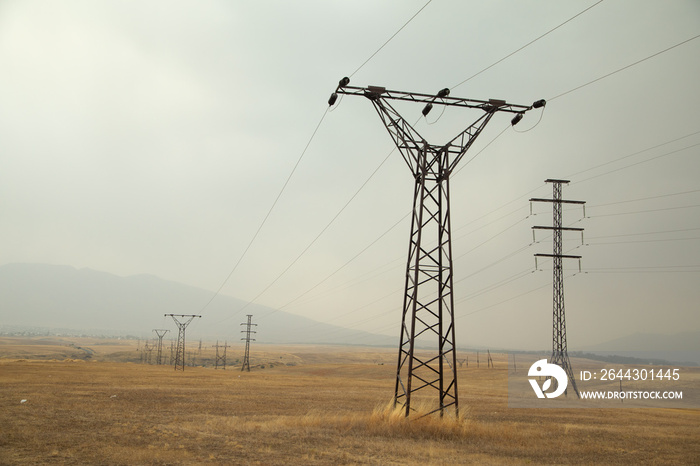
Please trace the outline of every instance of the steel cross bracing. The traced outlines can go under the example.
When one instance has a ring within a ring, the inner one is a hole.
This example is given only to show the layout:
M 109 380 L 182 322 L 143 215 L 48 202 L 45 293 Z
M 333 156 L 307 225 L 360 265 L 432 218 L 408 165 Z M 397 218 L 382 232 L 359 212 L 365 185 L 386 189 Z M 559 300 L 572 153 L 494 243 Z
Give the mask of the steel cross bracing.
M 500 100 L 483 101 L 448 97 L 449 89 L 444 89 L 435 95 L 386 90 L 381 87 L 371 86 L 364 88 L 348 86 L 349 80 L 345 77 L 329 100 L 329 105 L 334 105 L 338 94 L 361 95 L 370 100 L 411 171 L 414 181 L 413 207 L 403 303 L 399 350 L 394 395 L 394 406 L 402 406 L 407 417 L 411 411 L 414 397 L 434 404 L 428 414 L 452 409 L 458 415 L 457 369 L 455 344 L 453 278 L 453 263 L 451 243 L 450 202 L 449 178 L 452 172 L 496 112 L 516 113 L 513 124 L 521 120 L 523 113 L 534 107 L 544 107 L 544 101 L 539 101 L 530 107 L 510 104 Z M 426 104 L 422 114 L 427 115 L 433 104 L 478 109 L 484 112 L 470 126 L 444 145 L 429 144 L 390 104 L 390 100 L 408 101 Z M 437 403 L 427 398 L 437 393 Z M 417 344 L 431 349 L 416 349 Z
M 549 179 L 545 182 L 553 184 L 553 199 L 547 199 L 531 198 L 530 202 L 551 202 L 553 206 L 553 227 L 547 227 L 537 226 L 533 227 L 533 235 L 535 229 L 547 229 L 552 231 L 553 237 L 553 254 L 535 254 L 536 257 L 551 257 L 553 261 L 553 311 L 552 354 L 549 362 L 558 365 L 564 369 L 577 396 L 580 397 L 576 384 L 571 364 L 568 355 L 564 298 L 563 267 L 563 259 L 568 258 L 581 260 L 581 256 L 563 254 L 562 231 L 578 231 L 583 232 L 583 228 L 562 227 L 562 203 L 585 205 L 585 201 L 562 200 L 562 184 L 568 184 L 569 180 L 561 180 Z
M 174 365 L 175 371 L 179 369 L 184 371 L 185 363 L 185 330 L 194 318 L 201 317 L 201 315 L 184 315 L 166 314 L 164 315 L 172 317 L 178 327 L 178 337 L 174 361 Z M 181 321 L 177 318 L 187 318 L 189 319 Z

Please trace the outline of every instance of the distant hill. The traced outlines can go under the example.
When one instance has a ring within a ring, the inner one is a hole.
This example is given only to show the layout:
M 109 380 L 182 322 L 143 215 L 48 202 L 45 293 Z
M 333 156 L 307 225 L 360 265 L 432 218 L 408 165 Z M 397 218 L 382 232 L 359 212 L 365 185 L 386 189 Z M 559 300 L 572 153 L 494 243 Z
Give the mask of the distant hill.
M 152 275 L 138 275 L 123 277 L 89 269 L 77 269 L 73 267 L 41 264 L 7 264 L 0 267 L 0 327 L 56 329 L 69 329 L 95 335 L 121 335 L 152 336 L 152 328 L 165 328 L 177 333 L 174 322 L 163 314 L 198 314 L 214 293 L 210 291 L 159 278 Z M 232 343 L 241 340 L 240 323 L 246 320 L 245 314 L 252 314 L 257 327 L 256 341 L 274 343 L 322 343 L 380 345 L 397 345 L 393 338 L 344 328 L 314 321 L 307 318 L 229 297 L 220 295 L 201 313 L 203 317 L 192 322 L 187 331 L 188 340 L 200 338 L 226 340 Z
M 660 359 L 668 361 L 684 362 L 686 361 L 700 364 L 700 332 L 684 332 L 670 335 L 642 333 L 637 333 L 598 344 L 581 348 L 582 351 L 604 354 L 613 354 L 637 358 Z

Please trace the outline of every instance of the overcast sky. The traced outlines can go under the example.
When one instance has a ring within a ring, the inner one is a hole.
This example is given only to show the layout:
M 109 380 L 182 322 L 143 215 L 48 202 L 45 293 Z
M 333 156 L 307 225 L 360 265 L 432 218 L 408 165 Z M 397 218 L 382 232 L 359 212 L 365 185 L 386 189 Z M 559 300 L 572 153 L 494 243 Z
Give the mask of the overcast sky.
M 586 228 L 584 247 L 578 234 L 565 234 L 564 251 L 583 256 L 582 263 L 567 261 L 565 288 L 569 347 L 574 349 L 636 332 L 670 333 L 700 330 L 700 90 L 700 38 L 654 55 L 700 34 L 700 1 L 607 0 L 482 73 L 474 75 L 592 5 L 597 1 L 432 1 L 371 60 L 361 65 L 427 1 L 98 1 L 0 1 L 0 264 L 19 262 L 59 264 L 96 269 L 124 276 L 147 273 L 216 292 L 240 259 L 221 293 L 327 322 L 398 336 L 413 180 L 372 107 L 365 98 L 347 96 L 324 117 L 329 96 L 342 76 L 351 76 L 351 84 L 427 93 L 450 86 L 453 96 L 477 99 L 497 98 L 524 105 L 548 98 L 545 113 L 533 109 L 515 129 L 508 129 L 510 116 L 498 113 L 474 145 L 451 184 L 458 345 L 547 347 L 551 339 L 551 262 L 535 270 L 534 253 L 552 253 L 546 231 L 532 244 L 532 225 L 551 225 L 551 205 L 539 203 L 530 217 L 529 197 L 552 197 L 546 178 L 570 179 L 564 198 L 587 201 L 585 220 L 579 206 L 566 207 L 563 224 Z M 480 116 L 467 109 L 435 110 L 415 128 L 432 143 L 446 142 Z M 377 172 L 336 220 L 290 269 L 283 273 L 378 168 Z M 240 260 L 297 162 L 297 167 L 250 249 Z M 396 105 L 412 124 L 420 118 L 420 105 Z M 232 308 L 230 323 L 235 335 L 245 313 Z M 648 57 L 645 61 L 581 88 L 576 88 Z

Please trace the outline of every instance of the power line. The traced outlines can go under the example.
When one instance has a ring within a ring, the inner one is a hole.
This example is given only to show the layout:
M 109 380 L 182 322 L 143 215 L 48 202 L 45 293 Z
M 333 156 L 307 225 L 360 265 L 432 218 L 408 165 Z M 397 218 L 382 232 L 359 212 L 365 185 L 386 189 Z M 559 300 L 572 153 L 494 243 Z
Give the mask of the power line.
M 315 285 L 303 293 L 276 310 L 280 310 L 290 305 L 316 288 L 325 282 L 360 256 L 392 230 L 412 214 L 410 212 L 405 215 L 395 223 L 387 230 L 354 256 L 338 268 Z
M 397 35 L 420 13 L 433 1 L 430 0 L 426 3 L 410 18 L 388 39 L 368 58 L 351 74 L 348 76 L 351 77 L 355 74 L 361 69 L 375 56 Z
M 643 233 L 636 233 L 613 235 L 599 236 L 593 237 L 589 237 L 589 239 L 599 239 L 620 237 L 637 236 L 650 235 L 657 234 L 674 233 L 681 232 L 696 231 L 700 230 L 700 228 L 689 228 L 685 229 L 680 229 L 660 231 Z
M 471 221 L 454 231 L 458 231 L 478 221 L 483 219 L 496 212 L 522 199 L 524 197 L 539 189 L 542 185 L 504 204 L 500 207 Z M 392 263 L 403 259 L 403 257 L 397 257 L 397 258 L 368 272 L 363 273 L 360 277 L 360 282 L 354 284 L 348 285 L 348 283 L 352 282 L 358 279 L 358 278 L 353 279 L 348 282 L 339 285 L 331 290 L 324 292 L 324 295 L 341 288 L 348 288 L 356 285 L 367 279 L 365 277 L 378 270 Z M 516 213 L 519 209 L 510 212 L 484 225 L 456 238 L 458 240 L 467 236 L 485 227 Z M 406 265 L 404 264 L 398 264 L 381 273 L 384 273 Z M 382 237 L 397 225 L 394 225 L 381 235 Z M 496 234 L 496 237 L 513 226 L 511 225 L 504 230 Z M 470 252 L 489 241 L 487 241 L 469 251 Z M 317 299 L 320 295 L 311 299 Z M 406 215 L 410 215 L 409 211 Z
M 610 203 L 588 206 L 590 210 L 590 208 L 595 208 L 626 203 L 642 201 L 670 197 L 700 192 L 700 190 L 692 190 L 678 193 L 674 193 L 642 198 L 634 199 L 630 200 L 620 201 Z
M 469 77 L 452 87 L 453 89 L 465 83 L 484 72 L 531 45 L 541 39 L 588 11 L 602 2 L 604 0 L 599 0 L 598 2 L 590 6 L 553 28 L 521 47 L 500 59 L 478 72 Z
M 455 176 L 460 172 L 479 155 L 486 149 L 502 135 L 513 125 L 509 124 L 480 150 L 474 154 L 471 158 L 466 161 L 454 172 L 453 176 Z
M 635 211 L 614 213 L 610 214 L 602 214 L 593 216 L 589 216 L 589 218 L 594 218 L 615 216 L 622 215 L 627 215 L 643 213 L 659 212 L 664 211 L 677 210 L 691 208 L 695 208 L 700 207 L 700 204 L 696 204 L 692 205 L 686 206 L 671 207 L 655 209 L 651 209 Z
M 522 201 L 522 198 L 538 190 L 545 185 L 541 185 L 536 188 L 527 192 L 508 202 L 488 213 L 469 222 L 456 230 L 454 231 L 458 231 L 478 221 L 483 219 L 496 212 L 518 201 Z M 339 285 L 333 289 L 323 293 L 326 294 L 343 287 L 350 287 L 360 283 L 366 279 L 365 277 L 377 270 L 386 266 L 391 263 L 395 262 L 403 258 L 399 257 L 369 272 L 363 273 L 359 278 L 363 279 L 356 284 L 350 285 L 347 284 L 348 282 Z M 509 213 L 481 227 L 475 229 L 455 239 L 461 239 L 479 230 L 484 227 L 492 224 L 497 221 L 501 220 L 517 212 L 520 208 Z M 396 224 L 380 235 L 380 238 L 384 236 L 397 225 Z M 503 230 L 495 235 L 497 236 L 511 228 L 514 225 L 512 225 Z M 399 264 L 382 273 L 384 273 L 406 264 Z M 468 252 L 471 252 L 489 241 L 486 241 Z M 282 307 L 286 307 L 293 303 L 291 302 Z M 357 277 L 349 281 L 351 282 L 357 280 Z M 309 293 L 312 290 L 308 290 L 304 295 Z M 297 301 L 301 297 L 297 297 L 294 301 Z M 376 239 L 371 243 L 373 244 L 378 240 Z M 316 299 L 321 296 L 319 296 L 310 299 Z M 369 248 L 367 247 L 362 251 L 365 251 Z M 329 278 L 331 277 L 326 277 L 324 281 Z M 406 215 L 410 215 L 410 211 Z M 337 272 L 333 272 L 334 275 Z
M 236 270 L 256 239 L 285 190 L 288 184 L 308 149 L 324 119 L 328 112 L 328 106 L 324 112 L 307 143 L 296 162 L 271 206 L 245 249 L 232 269 L 211 298 L 202 308 L 200 312 L 204 311 L 220 293 L 223 288 Z
M 596 245 L 614 245 L 629 244 L 644 243 L 667 242 L 683 241 L 692 240 L 696 240 L 700 239 L 700 237 L 693 237 L 689 238 L 669 238 L 665 239 L 643 240 L 626 241 L 608 242 L 597 242 L 587 243 L 587 245 L 595 246 Z
M 202 308 L 200 312 L 207 308 L 219 294 L 240 264 L 260 232 L 287 186 L 318 130 L 328 112 L 330 107 L 327 107 L 300 156 L 282 187 L 279 193 L 251 240 L 234 266 L 212 297 Z M 349 204 L 370 179 L 389 157 L 388 156 L 348 202 L 329 223 L 304 251 L 267 287 L 252 301 L 254 301 L 279 279 L 315 242 L 335 220 Z M 433 1 L 430 0 L 422 7 L 410 18 L 386 41 L 349 76 L 351 77 L 355 74 L 362 68 L 378 53 L 421 12 Z M 253 303 L 251 301 L 245 307 Z
M 689 137 L 700 133 L 700 130 L 668 141 L 667 141 L 645 149 L 624 156 L 584 170 L 568 175 L 567 178 L 574 177 L 581 174 L 616 162 L 657 148 Z
M 255 302 L 283 276 L 292 268 L 321 237 L 339 217 L 371 180 L 389 158 L 394 151 L 393 149 L 380 163 L 377 167 L 341 208 L 317 235 L 297 256 L 290 264 L 257 295 L 253 299 L 249 301 L 242 307 L 235 312 L 237 313 L 241 312 Z
M 687 43 L 700 37 L 700 34 L 699 34 L 674 45 L 663 50 L 655 53 L 642 59 L 611 72 L 567 91 L 547 99 L 548 103 L 558 98 L 578 90 L 589 85 L 618 73 L 664 53 Z
M 694 147 L 700 146 L 700 142 L 692 145 L 659 155 L 645 160 L 640 161 L 615 169 L 596 175 L 590 177 L 582 180 L 576 181 L 577 184 L 592 180 L 593 179 L 629 168 L 665 157 L 670 156 Z
M 676 265 L 674 266 L 643 266 L 621 267 L 600 268 L 588 269 L 585 273 L 589 274 L 612 273 L 695 273 L 700 272 L 700 265 Z

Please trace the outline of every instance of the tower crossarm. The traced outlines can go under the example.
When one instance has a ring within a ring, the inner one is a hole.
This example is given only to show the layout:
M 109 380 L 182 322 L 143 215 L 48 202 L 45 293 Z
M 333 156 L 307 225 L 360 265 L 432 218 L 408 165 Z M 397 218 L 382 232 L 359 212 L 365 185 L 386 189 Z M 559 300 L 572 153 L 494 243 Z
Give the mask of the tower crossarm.
M 584 228 L 572 227 L 562 227 L 542 226 L 532 226 L 532 229 L 556 230 L 571 231 L 584 231 Z
M 583 257 L 579 255 L 573 255 L 553 254 L 549 254 L 537 253 L 533 255 L 536 257 L 547 257 L 554 258 L 554 257 L 561 258 L 576 259 L 580 259 Z
M 512 104 L 496 99 L 480 100 L 452 97 L 448 95 L 440 95 L 390 90 L 383 87 L 377 86 L 358 87 L 345 85 L 347 86 L 339 86 L 336 92 L 337 94 L 354 95 L 364 96 L 372 100 L 379 98 L 387 100 L 393 100 L 406 101 L 427 104 L 480 109 L 487 111 L 494 111 L 493 107 L 498 106 L 497 110 L 510 113 L 522 113 L 534 107 Z
M 528 201 L 533 202 L 554 202 L 559 203 L 578 204 L 586 204 L 586 201 L 568 200 L 546 199 L 548 198 L 532 198 Z
M 522 119 L 524 113 L 534 108 L 540 108 L 546 105 L 545 100 L 540 100 L 529 106 L 508 103 L 504 100 L 496 99 L 483 100 L 469 99 L 449 96 L 450 91 L 447 87 L 434 94 L 430 94 L 390 90 L 380 86 L 369 86 L 365 87 L 349 86 L 349 78 L 343 78 L 329 100 L 329 106 L 336 102 L 338 94 L 363 96 L 371 101 L 414 176 L 422 176 L 420 158 L 422 153 L 432 153 L 431 163 L 439 163 L 439 167 L 428 167 L 429 171 L 437 173 L 440 179 L 447 179 L 491 118 L 497 112 L 516 114 L 512 121 L 513 126 Z M 434 105 L 478 109 L 484 112 L 475 122 L 443 146 L 429 145 L 426 141 L 390 104 L 391 100 L 420 103 L 425 105 L 422 112 L 425 117 Z

